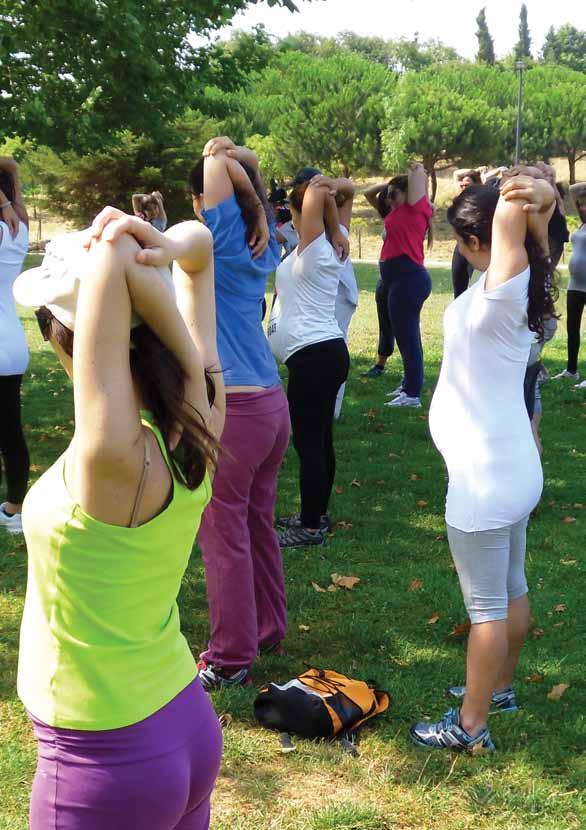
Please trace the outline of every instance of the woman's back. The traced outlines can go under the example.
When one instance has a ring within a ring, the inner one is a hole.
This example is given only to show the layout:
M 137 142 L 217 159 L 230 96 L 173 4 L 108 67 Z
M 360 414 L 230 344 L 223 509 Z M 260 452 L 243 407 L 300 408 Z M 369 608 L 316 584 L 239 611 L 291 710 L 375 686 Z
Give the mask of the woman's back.
M 195 491 L 174 478 L 171 499 L 162 512 L 144 524 L 133 528 L 107 524 L 88 516 L 69 494 L 64 479 L 67 452 L 31 487 L 23 509 L 23 523 L 29 555 L 29 579 L 22 626 L 18 684 L 19 695 L 31 713 L 50 726 L 92 730 L 114 729 L 138 722 L 164 706 L 192 680 L 197 672 L 191 650 L 181 633 L 176 599 L 199 525 L 199 519 L 211 495 L 208 475 Z M 154 432 L 162 454 L 169 462 L 162 438 L 149 415 L 143 412 L 143 424 Z

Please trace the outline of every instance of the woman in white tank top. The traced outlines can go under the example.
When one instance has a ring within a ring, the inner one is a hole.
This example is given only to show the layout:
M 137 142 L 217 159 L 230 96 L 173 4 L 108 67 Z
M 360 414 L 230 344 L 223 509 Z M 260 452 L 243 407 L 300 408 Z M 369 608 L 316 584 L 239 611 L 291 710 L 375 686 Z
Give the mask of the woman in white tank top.
M 462 255 L 482 274 L 479 281 L 448 306 L 444 319 L 444 353 L 440 377 L 430 409 L 430 428 L 434 442 L 444 458 L 449 476 L 446 510 L 448 538 L 471 623 L 468 651 L 466 685 L 447 688 L 447 696 L 458 702 L 439 723 L 417 723 L 411 728 L 411 738 L 419 745 L 468 752 L 494 748 L 487 727 L 488 710 L 516 711 L 512 679 L 530 621 L 524 565 L 527 522 L 542 493 L 543 479 L 541 464 L 524 402 L 523 381 L 533 336 L 544 337 L 544 318 L 554 316 L 553 270 L 548 247 L 548 223 L 555 204 L 554 191 L 545 180 L 519 176 L 508 179 L 501 191 L 485 186 L 473 186 L 465 190 L 447 211 Z
M 0 505 L 0 526 L 11 533 L 22 533 L 21 508 L 28 484 L 29 466 L 29 456 L 21 422 L 20 392 L 22 377 L 27 368 L 29 356 L 25 334 L 17 312 L 12 292 L 13 283 L 20 273 L 28 248 L 28 217 L 22 198 L 17 164 L 13 159 L 4 157 L 0 161 L 0 451 L 6 479 L 6 501 Z

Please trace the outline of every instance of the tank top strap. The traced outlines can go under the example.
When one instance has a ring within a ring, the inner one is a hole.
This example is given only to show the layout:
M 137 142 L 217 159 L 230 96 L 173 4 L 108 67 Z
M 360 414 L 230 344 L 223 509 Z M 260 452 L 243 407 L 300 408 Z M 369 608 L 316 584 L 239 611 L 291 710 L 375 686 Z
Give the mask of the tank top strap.
M 143 468 L 137 492 L 129 525 L 130 528 L 135 528 L 137 525 L 137 519 L 142 500 L 150 466 L 151 464 L 151 460 L 148 436 L 143 426 L 144 448 L 144 453 Z

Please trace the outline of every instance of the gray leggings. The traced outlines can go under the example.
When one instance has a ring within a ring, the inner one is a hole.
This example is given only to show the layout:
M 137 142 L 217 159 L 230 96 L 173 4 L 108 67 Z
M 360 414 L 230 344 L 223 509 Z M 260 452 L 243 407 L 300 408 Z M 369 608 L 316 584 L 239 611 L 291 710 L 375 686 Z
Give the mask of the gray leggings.
M 512 525 L 492 530 L 464 532 L 447 524 L 447 531 L 450 548 L 459 578 L 466 608 L 472 624 L 506 619 L 508 615 L 508 603 L 525 595 L 528 591 L 525 573 L 526 534 L 529 516 Z

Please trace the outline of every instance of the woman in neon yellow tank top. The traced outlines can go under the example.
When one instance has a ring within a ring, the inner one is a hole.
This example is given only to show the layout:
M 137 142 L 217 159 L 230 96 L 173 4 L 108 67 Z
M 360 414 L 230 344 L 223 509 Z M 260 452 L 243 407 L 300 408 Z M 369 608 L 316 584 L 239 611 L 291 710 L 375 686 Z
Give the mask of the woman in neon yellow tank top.
M 42 334 L 51 344 L 74 384 L 75 432 L 69 448 L 35 484 L 24 501 L 23 522 L 29 557 L 29 572 L 21 635 L 18 690 L 33 722 L 38 745 L 38 763 L 31 799 L 31 830 L 205 830 L 209 825 L 209 802 L 222 754 L 218 721 L 197 677 L 195 661 L 180 629 L 176 599 L 203 511 L 211 496 L 210 476 L 223 423 L 224 397 L 216 347 L 211 234 L 196 222 L 183 223 L 162 234 L 141 220 L 107 207 L 95 220 L 91 234 L 70 234 L 52 243 L 40 268 L 22 274 L 14 288 L 19 302 L 36 307 Z M 174 298 L 168 267 L 173 260 Z M 207 370 L 217 370 L 211 385 Z

